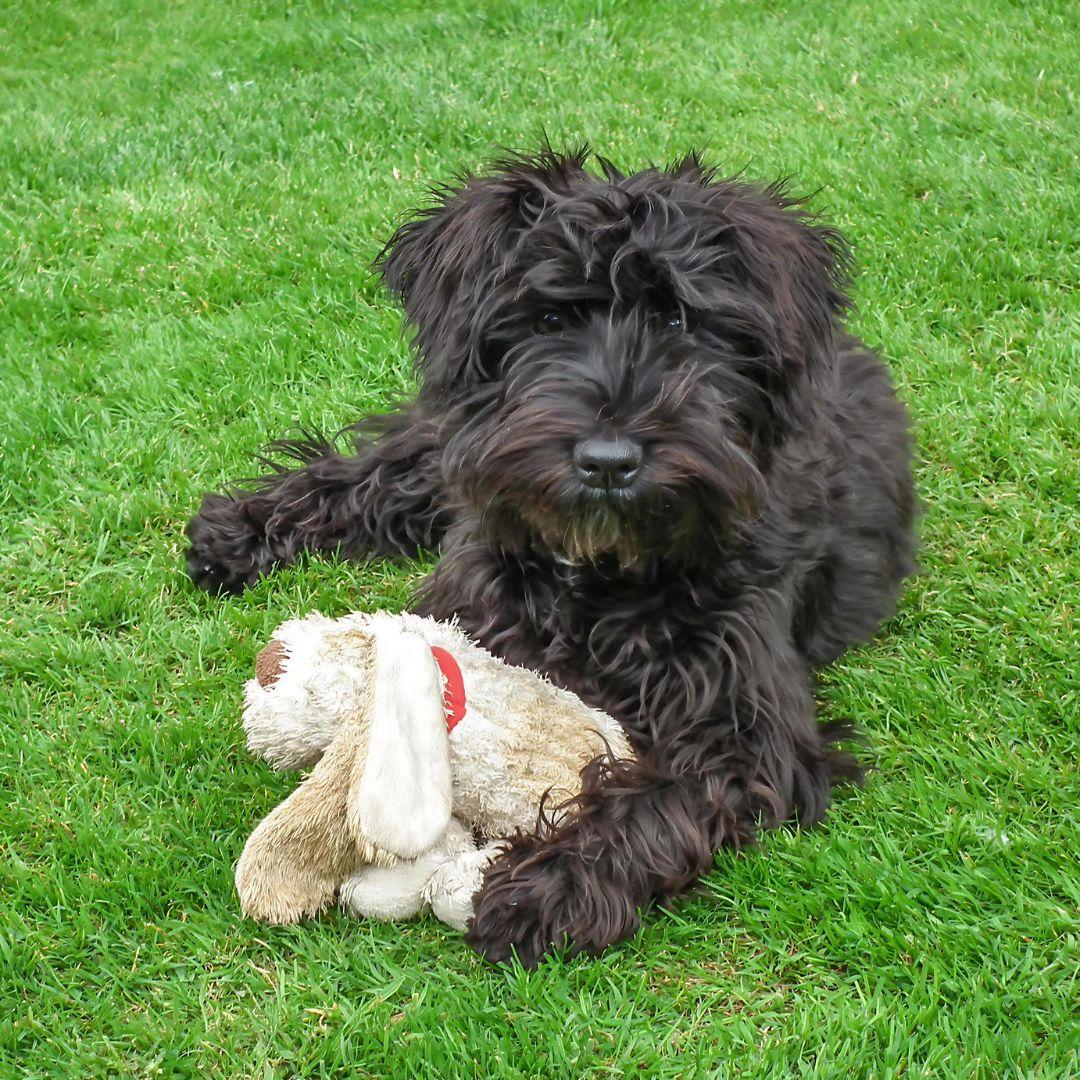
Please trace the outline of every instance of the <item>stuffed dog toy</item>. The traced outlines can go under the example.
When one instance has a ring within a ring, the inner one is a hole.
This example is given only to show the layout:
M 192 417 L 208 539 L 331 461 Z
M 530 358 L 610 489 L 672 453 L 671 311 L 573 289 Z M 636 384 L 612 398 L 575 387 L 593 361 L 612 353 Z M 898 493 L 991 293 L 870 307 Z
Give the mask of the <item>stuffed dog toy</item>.
M 353 914 L 400 920 L 427 909 L 458 930 L 466 927 L 486 866 L 502 850 L 498 839 L 536 825 L 542 805 L 557 805 L 579 793 L 581 768 L 600 754 L 626 759 L 633 752 L 615 720 L 531 672 L 507 665 L 469 640 L 456 626 L 417 616 L 357 613 L 333 620 L 317 614 L 282 624 L 256 660 L 256 677 L 245 686 L 244 726 L 249 749 L 278 769 L 315 767 L 308 778 L 253 831 L 236 868 L 236 884 L 244 914 L 267 923 L 288 924 L 321 911 L 336 899 Z

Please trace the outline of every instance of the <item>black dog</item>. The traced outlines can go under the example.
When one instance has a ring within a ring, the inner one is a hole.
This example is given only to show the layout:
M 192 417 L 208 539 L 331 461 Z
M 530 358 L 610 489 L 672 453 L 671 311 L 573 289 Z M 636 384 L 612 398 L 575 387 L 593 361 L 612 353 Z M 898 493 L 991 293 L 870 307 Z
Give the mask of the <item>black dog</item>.
M 823 817 L 834 783 L 860 775 L 856 761 L 838 746 L 850 733 L 841 725 L 815 722 L 810 671 L 872 635 L 913 567 L 915 509 L 906 419 L 882 362 L 840 329 L 845 303 L 844 245 L 781 190 L 719 179 L 696 158 L 626 176 L 601 159 L 599 176 L 587 171 L 585 151 L 563 157 L 546 150 L 448 188 L 393 236 L 379 264 L 413 327 L 421 387 L 414 404 L 359 437 L 355 457 L 316 442 L 284 444 L 304 465 L 268 476 L 253 492 L 208 496 L 190 526 L 189 571 L 204 588 L 234 592 L 307 549 L 363 556 L 442 549 L 442 560 L 423 588 L 418 609 L 442 619 L 457 615 L 465 629 L 505 660 L 541 671 L 623 722 L 640 756 L 634 763 L 601 759 L 586 768 L 582 797 L 515 842 L 487 873 L 468 938 L 485 957 L 536 963 L 552 946 L 594 952 L 635 931 L 642 909 L 686 890 L 723 845 L 743 846 L 761 829 L 791 819 L 808 826 Z

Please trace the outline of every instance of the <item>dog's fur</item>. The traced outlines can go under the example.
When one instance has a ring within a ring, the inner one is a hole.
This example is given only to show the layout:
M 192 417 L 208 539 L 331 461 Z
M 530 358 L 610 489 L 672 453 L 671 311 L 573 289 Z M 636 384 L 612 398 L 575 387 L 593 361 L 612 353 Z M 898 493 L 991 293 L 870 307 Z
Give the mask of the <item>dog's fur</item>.
M 414 404 L 360 432 L 353 457 L 316 442 L 285 445 L 303 465 L 268 476 L 254 491 L 208 496 L 190 526 L 190 573 L 205 588 L 234 592 L 307 548 L 358 557 L 441 549 L 443 558 L 422 589 L 419 611 L 460 622 L 479 642 L 512 663 L 535 668 L 620 719 L 635 745 L 636 761 L 599 760 L 587 768 L 574 812 L 517 839 L 487 875 L 468 938 L 486 957 L 536 963 L 552 946 L 595 952 L 635 931 L 643 909 L 686 890 L 723 846 L 745 846 L 761 828 L 792 820 L 808 826 L 823 817 L 836 782 L 859 777 L 857 761 L 839 747 L 848 729 L 815 721 L 810 670 L 869 637 L 890 611 L 913 561 L 915 507 L 906 419 L 882 362 L 840 328 L 846 302 L 845 249 L 838 234 L 819 225 L 782 189 L 720 179 L 693 155 L 670 167 L 625 175 L 603 160 L 590 172 L 585 155 L 545 152 L 498 163 L 488 175 L 465 177 L 397 230 L 379 264 L 414 329 L 420 389 Z M 614 435 L 636 439 L 646 456 L 632 488 L 599 495 L 576 478 L 571 451 L 582 439 Z

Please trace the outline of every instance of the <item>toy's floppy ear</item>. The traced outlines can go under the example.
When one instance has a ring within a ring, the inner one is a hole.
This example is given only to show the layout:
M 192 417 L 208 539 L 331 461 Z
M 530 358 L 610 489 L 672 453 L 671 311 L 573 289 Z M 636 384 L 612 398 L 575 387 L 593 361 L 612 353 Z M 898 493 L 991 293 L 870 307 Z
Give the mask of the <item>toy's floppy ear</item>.
M 440 671 L 425 640 L 386 619 L 375 625 L 376 658 L 367 752 L 355 763 L 348 796 L 347 819 L 353 834 L 381 850 L 402 858 L 414 858 L 431 848 L 444 835 L 450 821 L 452 794 L 448 733 L 444 717 Z

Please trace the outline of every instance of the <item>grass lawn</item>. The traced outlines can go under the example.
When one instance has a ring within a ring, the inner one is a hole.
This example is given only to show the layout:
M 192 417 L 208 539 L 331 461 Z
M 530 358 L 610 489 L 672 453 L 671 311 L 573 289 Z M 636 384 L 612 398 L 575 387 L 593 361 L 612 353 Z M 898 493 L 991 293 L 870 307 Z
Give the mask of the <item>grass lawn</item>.
M 1076 115 L 1080 9 L 1067 3 L 736 3 L 369 0 L 365 3 L 69 2 L 0 4 L 0 747 L 0 1075 L 329 1075 L 344 1066 L 358 1076 L 1076 1076 L 1079 869 L 1076 630 L 1080 366 L 1080 129 Z M 233 601 L 198 595 L 182 573 L 183 525 L 203 491 L 252 472 L 257 448 L 295 426 L 331 429 L 406 392 L 411 379 L 398 316 L 367 268 L 381 241 L 430 181 L 536 138 L 542 124 L 556 143 L 588 139 L 623 165 L 668 159 L 693 144 L 758 178 L 790 174 L 853 239 L 860 269 L 854 327 L 889 356 L 918 428 L 925 568 L 880 638 L 822 676 L 822 714 L 853 717 L 868 732 L 877 770 L 815 833 L 775 835 L 747 857 L 721 856 L 700 894 L 600 959 L 550 963 L 535 973 L 487 967 L 434 920 L 387 927 L 331 915 L 301 928 L 266 930 L 238 918 L 231 868 L 251 827 L 294 786 L 242 751 L 239 689 L 271 627 L 296 612 L 403 606 L 423 568 L 306 561 Z

